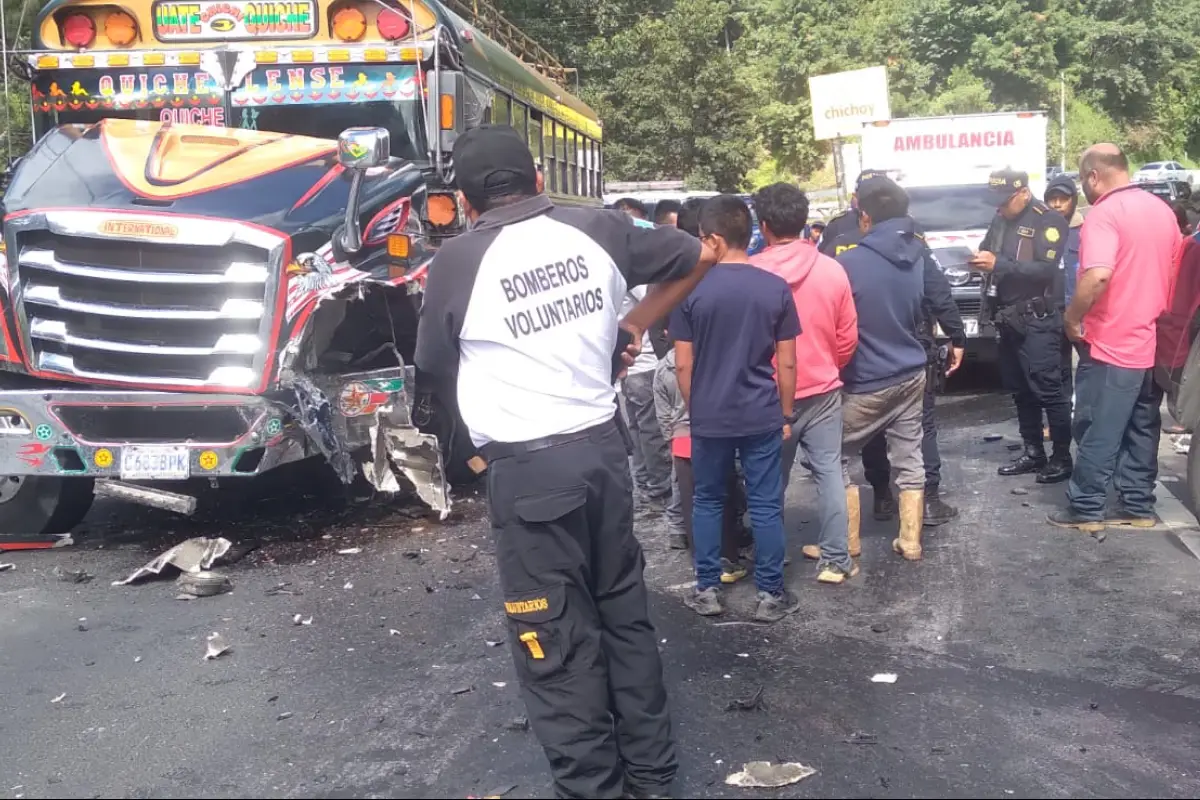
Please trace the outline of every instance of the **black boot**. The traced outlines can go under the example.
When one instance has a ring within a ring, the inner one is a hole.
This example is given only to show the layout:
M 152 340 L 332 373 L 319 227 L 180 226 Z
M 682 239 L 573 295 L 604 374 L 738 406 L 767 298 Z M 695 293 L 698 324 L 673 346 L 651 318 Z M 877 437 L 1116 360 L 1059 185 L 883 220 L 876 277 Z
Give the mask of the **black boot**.
M 1047 461 L 1042 443 L 1026 443 L 1024 453 L 1012 462 L 999 468 L 997 473 L 1002 476 L 1014 476 L 1039 472 L 1047 466 Z
M 939 496 L 938 487 L 926 487 L 924 498 L 925 508 L 923 522 L 924 527 L 936 527 L 951 521 L 958 516 L 958 509 L 942 501 Z
M 1071 476 L 1073 468 L 1073 462 L 1068 448 L 1056 448 L 1046 465 L 1039 473 L 1035 481 L 1040 484 L 1052 484 L 1068 480 Z
M 896 503 L 889 486 L 885 486 L 881 488 L 874 488 L 873 511 L 873 516 L 876 521 L 889 521 L 894 518 L 896 511 Z

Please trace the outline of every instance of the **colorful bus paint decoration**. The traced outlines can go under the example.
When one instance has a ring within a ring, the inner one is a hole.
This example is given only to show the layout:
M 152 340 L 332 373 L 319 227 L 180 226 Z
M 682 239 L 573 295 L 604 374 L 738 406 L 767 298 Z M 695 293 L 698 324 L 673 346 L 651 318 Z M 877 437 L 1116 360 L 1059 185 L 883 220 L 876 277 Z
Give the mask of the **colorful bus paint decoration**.
M 238 41 L 260 38 L 281 39 L 311 38 L 316 32 L 315 3 L 311 0 L 289 0 L 285 2 L 253 2 L 246 0 L 196 0 L 196 2 L 156 2 L 153 7 L 154 31 L 157 40 L 164 42 Z
M 345 102 L 398 101 L 416 100 L 419 95 L 416 69 L 411 66 L 358 67 L 323 66 L 260 68 L 248 75 L 242 86 L 232 94 L 231 101 L 236 106 L 271 105 L 297 105 Z
M 222 126 L 226 120 L 222 92 L 207 72 L 164 69 L 150 69 L 118 72 L 83 70 L 72 75 L 70 85 L 58 74 L 41 75 L 31 88 L 34 110 L 44 112 L 57 111 L 154 109 L 159 111 L 159 118 L 164 121 Z

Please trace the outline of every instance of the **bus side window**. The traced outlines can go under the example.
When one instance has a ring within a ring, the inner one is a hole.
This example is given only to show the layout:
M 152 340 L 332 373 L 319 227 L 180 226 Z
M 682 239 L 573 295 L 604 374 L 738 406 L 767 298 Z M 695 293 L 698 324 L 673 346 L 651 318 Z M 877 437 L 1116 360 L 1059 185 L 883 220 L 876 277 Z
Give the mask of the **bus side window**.
M 474 128 L 489 121 L 492 117 L 494 112 L 493 105 L 495 94 L 489 87 L 472 79 L 467 78 L 464 96 L 463 122 L 466 129 Z

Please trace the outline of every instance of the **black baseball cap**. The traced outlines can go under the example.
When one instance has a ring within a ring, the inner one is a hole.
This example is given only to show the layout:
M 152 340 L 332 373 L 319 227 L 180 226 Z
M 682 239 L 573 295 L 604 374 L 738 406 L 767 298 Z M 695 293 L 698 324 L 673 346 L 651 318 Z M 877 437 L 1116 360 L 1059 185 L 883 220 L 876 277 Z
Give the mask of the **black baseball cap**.
M 868 169 L 860 172 L 856 181 L 856 185 L 855 194 L 859 193 L 864 182 L 873 178 L 882 177 L 887 177 L 886 171 L 882 170 Z
M 524 138 L 512 127 L 501 125 L 484 125 L 469 130 L 458 136 L 453 147 L 453 162 L 457 186 L 468 198 L 485 199 L 517 195 L 531 195 L 536 193 L 537 171 L 531 152 Z
M 826 222 L 820 220 L 816 220 L 809 224 L 810 228 L 815 228 L 826 229 Z
M 1028 173 L 1006 168 L 992 172 L 989 178 L 989 188 L 1006 200 L 1018 191 L 1029 186 Z

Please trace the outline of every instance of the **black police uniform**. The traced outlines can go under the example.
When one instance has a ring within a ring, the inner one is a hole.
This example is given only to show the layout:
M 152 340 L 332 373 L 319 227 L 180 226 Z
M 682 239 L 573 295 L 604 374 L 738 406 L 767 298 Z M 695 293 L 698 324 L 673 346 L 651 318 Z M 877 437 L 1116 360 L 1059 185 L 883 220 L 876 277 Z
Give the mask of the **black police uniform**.
M 416 364 L 433 381 L 455 386 L 459 412 L 487 462 L 488 503 L 512 655 L 531 726 L 547 754 L 558 798 L 665 797 L 678 768 L 656 635 L 649 618 L 643 553 L 633 533 L 632 483 L 625 446 L 617 428 L 613 365 L 621 303 L 627 287 L 687 276 L 699 263 L 701 243 L 676 229 L 632 227 L 621 212 L 555 207 L 545 195 L 533 195 L 533 162 L 523 138 L 508 128 L 488 126 L 463 133 L 454 146 L 457 185 L 469 198 L 532 195 L 484 212 L 469 231 L 445 242 L 430 265 L 417 336 Z
M 818 243 L 818 252 L 834 258 L 836 245 L 841 237 L 855 237 L 855 243 L 861 238 L 859 230 L 859 213 L 857 207 L 853 204 L 859 188 L 866 179 L 879 176 L 886 176 L 886 172 L 872 169 L 862 170 L 856 180 L 855 195 L 852 199 L 852 207 L 832 218 L 826 226 Z
M 940 325 L 954 347 L 966 347 L 966 330 L 947 279 L 927 249 L 922 308 L 925 320 L 917 334 L 925 347 L 929 363 L 922 408 L 922 452 L 926 476 L 925 499 L 926 504 L 925 525 L 944 523 L 958 514 L 956 510 L 940 501 L 939 495 L 941 464 L 935 408 L 938 371 L 944 369 L 934 334 L 934 322 Z M 889 516 L 894 512 L 890 510 L 891 497 L 890 486 L 891 465 L 887 455 L 886 438 L 881 435 L 873 438 L 863 447 L 862 456 L 865 476 L 874 489 L 877 517 Z M 857 230 L 841 237 L 831 246 L 832 256 L 858 244 L 864 234 Z M 917 234 L 923 236 L 923 232 L 918 226 Z
M 1061 310 L 1062 277 L 1057 265 L 1067 244 L 1068 222 L 1038 199 L 1031 199 L 1024 211 L 1012 221 L 997 212 L 979 248 L 995 254 L 995 268 L 985 286 L 987 301 L 999 334 L 999 367 L 1006 388 L 1012 392 L 1017 410 L 1019 430 L 1025 445 L 1024 454 L 998 471 L 1002 476 L 1038 472 L 1038 482 L 1053 483 L 1070 477 L 1071 400 L 1063 381 L 1061 337 L 1063 326 Z M 993 174 L 990 183 L 997 192 L 1009 196 L 1028 185 L 1027 174 L 1004 170 Z M 1047 463 L 1043 443 L 1042 410 L 1046 413 L 1054 449 L 1052 459 Z

